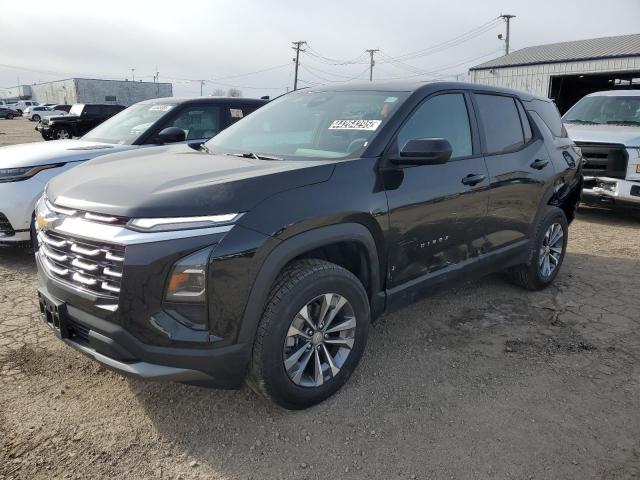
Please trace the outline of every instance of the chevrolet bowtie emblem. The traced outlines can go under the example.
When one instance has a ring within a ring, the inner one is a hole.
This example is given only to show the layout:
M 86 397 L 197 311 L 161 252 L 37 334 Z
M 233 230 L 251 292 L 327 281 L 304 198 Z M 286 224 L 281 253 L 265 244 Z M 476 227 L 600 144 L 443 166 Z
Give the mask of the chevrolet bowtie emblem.
M 48 229 L 52 219 L 46 218 L 47 217 L 41 215 L 37 215 L 35 220 L 36 222 L 37 229 L 41 231 L 45 231 Z

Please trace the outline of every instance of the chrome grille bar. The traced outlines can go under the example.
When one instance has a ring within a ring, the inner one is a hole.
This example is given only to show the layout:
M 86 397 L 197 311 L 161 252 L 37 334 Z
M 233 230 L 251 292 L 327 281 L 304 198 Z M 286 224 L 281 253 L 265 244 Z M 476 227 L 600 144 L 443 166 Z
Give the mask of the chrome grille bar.
M 37 235 L 40 247 L 39 254 L 43 264 L 49 275 L 62 281 L 74 288 L 92 293 L 98 296 L 118 299 L 123 274 L 123 266 L 125 250 L 122 246 L 77 239 L 52 231 L 42 231 Z

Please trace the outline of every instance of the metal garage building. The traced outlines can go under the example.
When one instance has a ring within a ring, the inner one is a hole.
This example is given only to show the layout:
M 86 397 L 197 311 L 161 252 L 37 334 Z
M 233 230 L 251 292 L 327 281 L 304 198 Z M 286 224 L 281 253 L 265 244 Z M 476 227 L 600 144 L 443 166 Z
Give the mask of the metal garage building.
M 470 69 L 470 78 L 472 82 L 507 87 L 530 92 L 537 95 L 554 99 L 559 109 L 563 113 L 586 94 L 597 91 L 619 89 L 640 89 L 640 34 L 598 38 L 528 47 L 476 66 Z
M 148 99 L 172 96 L 172 83 L 164 83 L 75 78 L 30 85 L 23 85 L 6 89 L 2 93 L 6 102 L 18 100 L 34 100 L 40 103 L 48 103 L 67 104 L 84 103 L 115 104 L 127 106 Z

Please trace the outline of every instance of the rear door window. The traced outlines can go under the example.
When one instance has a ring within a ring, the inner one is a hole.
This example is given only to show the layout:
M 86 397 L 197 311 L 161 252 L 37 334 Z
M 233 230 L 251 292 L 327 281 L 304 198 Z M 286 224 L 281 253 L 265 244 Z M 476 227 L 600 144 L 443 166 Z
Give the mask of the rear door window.
M 509 96 L 494 95 L 488 94 L 475 94 L 476 102 L 478 106 L 479 116 L 483 126 L 487 153 L 492 154 L 507 153 L 518 149 L 524 145 L 525 139 L 519 113 L 514 98 Z

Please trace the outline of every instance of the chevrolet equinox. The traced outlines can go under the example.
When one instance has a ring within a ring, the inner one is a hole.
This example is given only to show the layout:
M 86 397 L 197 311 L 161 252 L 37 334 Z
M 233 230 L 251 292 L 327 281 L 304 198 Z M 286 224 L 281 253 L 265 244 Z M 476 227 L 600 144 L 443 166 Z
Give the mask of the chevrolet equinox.
M 257 392 L 287 409 L 305 408 L 328 398 L 348 380 L 362 357 L 371 321 L 443 286 L 500 270 L 525 289 L 538 290 L 549 286 L 559 272 L 566 249 L 568 229 L 581 196 L 581 157 L 566 133 L 555 105 L 549 100 L 510 90 L 460 83 L 370 84 L 301 90 L 280 97 L 206 142 L 198 152 L 186 145 L 169 145 L 101 156 L 51 180 L 37 206 L 39 301 L 45 320 L 61 340 L 121 374 L 234 389 L 246 382 Z

